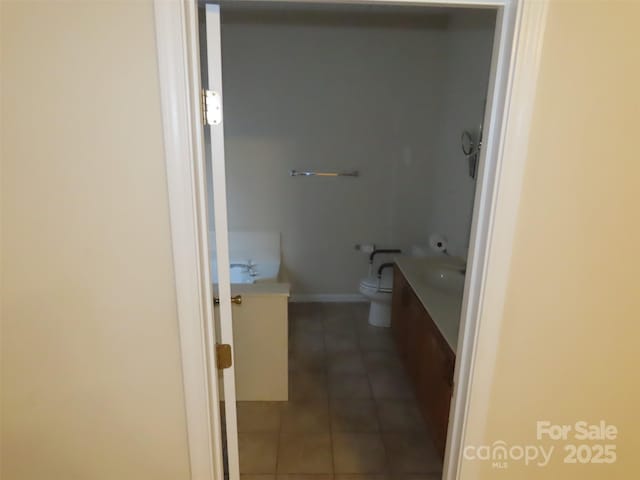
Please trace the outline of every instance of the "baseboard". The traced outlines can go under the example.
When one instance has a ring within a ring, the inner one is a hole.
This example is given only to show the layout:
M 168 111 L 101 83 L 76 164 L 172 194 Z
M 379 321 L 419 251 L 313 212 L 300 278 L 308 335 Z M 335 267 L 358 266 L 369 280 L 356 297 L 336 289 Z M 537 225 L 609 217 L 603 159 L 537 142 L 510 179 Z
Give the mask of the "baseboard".
M 359 294 L 291 294 L 289 302 L 297 302 L 301 303 L 306 302 L 335 303 L 345 303 L 366 302 L 367 300 L 363 295 Z

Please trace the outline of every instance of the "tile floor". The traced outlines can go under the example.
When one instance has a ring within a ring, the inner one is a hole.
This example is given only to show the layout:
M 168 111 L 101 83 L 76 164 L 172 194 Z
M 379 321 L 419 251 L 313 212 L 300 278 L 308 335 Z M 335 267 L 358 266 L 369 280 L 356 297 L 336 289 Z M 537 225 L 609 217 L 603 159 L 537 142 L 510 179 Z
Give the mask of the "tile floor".
M 289 342 L 290 402 L 238 402 L 238 419 L 241 480 L 434 480 L 440 478 L 442 466 L 429 438 L 409 384 L 392 340 L 390 330 L 368 326 L 367 322 L 368 304 L 332 304 L 294 303 L 289 307 L 290 338 Z

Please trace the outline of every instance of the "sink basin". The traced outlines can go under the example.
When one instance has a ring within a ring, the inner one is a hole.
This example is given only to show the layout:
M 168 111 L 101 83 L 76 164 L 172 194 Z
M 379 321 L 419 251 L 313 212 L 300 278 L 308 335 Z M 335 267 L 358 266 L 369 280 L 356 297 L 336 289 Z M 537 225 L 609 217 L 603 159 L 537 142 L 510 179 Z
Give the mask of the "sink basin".
M 446 292 L 457 293 L 463 292 L 465 277 L 461 271 L 453 267 L 437 266 L 430 266 L 424 270 L 422 276 L 426 284 L 427 284 L 433 288 Z

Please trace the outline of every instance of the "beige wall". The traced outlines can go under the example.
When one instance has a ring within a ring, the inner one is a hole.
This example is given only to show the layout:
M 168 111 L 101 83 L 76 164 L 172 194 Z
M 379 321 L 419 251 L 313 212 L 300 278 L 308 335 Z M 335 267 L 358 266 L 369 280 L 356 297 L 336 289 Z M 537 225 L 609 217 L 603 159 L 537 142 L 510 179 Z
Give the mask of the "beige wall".
M 171 251 L 152 7 L 151 1 L 103 2 L 9 2 L 1 1 L 2 94 L 2 274 L 2 478 L 7 480 L 34 479 L 185 479 L 189 476 Z
M 486 420 L 487 428 L 469 436 L 469 443 L 477 444 L 503 440 L 511 444 L 536 444 L 535 429 L 537 419 L 570 424 L 580 420 L 595 422 L 602 420 L 618 426 L 617 463 L 610 466 L 563 465 L 562 443 L 557 443 L 552 466 L 520 468 L 514 463 L 504 472 L 470 462 L 464 465 L 462 479 L 517 479 L 557 478 L 568 479 L 637 478 L 640 473 L 640 379 L 638 358 L 640 331 L 640 263 L 637 251 L 640 244 L 640 167 L 637 144 L 640 109 L 640 31 L 636 25 L 640 14 L 640 3 L 627 1 L 598 1 L 580 2 L 552 0 L 545 38 L 531 140 L 505 312 L 493 385 L 477 385 L 478 391 L 489 387 L 492 400 Z M 474 402 L 470 415 L 472 426 L 484 425 L 484 414 Z

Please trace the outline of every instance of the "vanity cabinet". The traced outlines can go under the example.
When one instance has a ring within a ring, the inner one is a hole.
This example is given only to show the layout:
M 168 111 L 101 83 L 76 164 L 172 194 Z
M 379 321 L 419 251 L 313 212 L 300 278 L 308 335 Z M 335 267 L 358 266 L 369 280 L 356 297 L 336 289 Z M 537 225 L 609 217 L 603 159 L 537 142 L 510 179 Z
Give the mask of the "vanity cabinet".
M 455 361 L 455 355 L 399 268 L 395 264 L 394 273 L 391 328 L 393 336 L 406 370 L 415 392 L 421 412 L 433 437 L 434 443 L 441 456 L 444 457 L 449 415 L 453 386 L 453 373 Z

